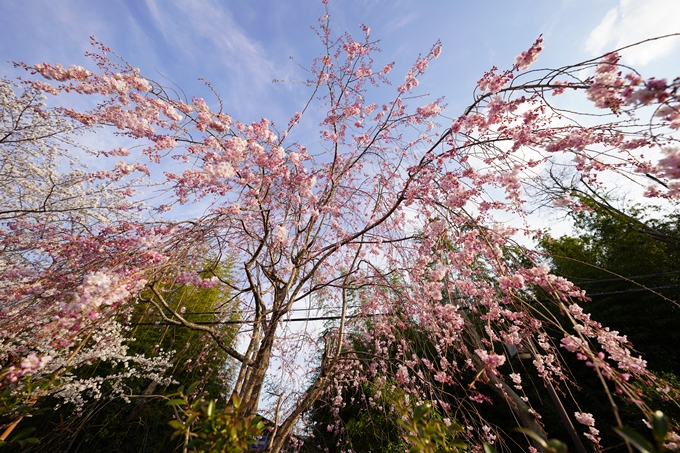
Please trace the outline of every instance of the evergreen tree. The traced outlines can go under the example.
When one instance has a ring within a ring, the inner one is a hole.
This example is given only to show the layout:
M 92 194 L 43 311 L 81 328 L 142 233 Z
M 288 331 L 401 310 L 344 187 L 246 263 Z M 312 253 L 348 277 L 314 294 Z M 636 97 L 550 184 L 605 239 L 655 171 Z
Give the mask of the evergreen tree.
M 224 408 L 228 402 L 230 367 L 225 353 L 205 338 L 205 333 L 165 323 L 143 303 L 139 303 L 129 318 L 129 348 L 152 358 L 163 351 L 172 351 L 172 367 L 166 373 L 176 383 L 168 387 L 146 379 L 133 377 L 127 381 L 127 400 L 113 399 L 109 389 L 104 388 L 101 397 L 92 399 L 81 408 L 68 405 L 27 422 L 26 426 L 32 425 L 38 428 L 34 435 L 41 438 L 41 443 L 30 448 L 34 452 L 49 452 L 53 451 L 74 452 L 80 451 L 128 453 L 181 451 L 182 438 L 171 438 L 174 429 L 167 423 L 176 416 L 173 407 L 167 405 L 165 396 L 179 387 L 199 382 L 193 393 L 202 392 L 217 402 L 217 408 Z M 180 283 L 167 291 L 166 299 L 176 310 L 184 312 L 189 319 L 198 324 L 218 324 L 224 320 L 222 332 L 224 341 L 230 345 L 236 331 L 234 322 L 239 318 L 229 302 L 229 291 L 222 286 L 202 288 Z M 112 371 L 108 362 L 97 362 L 73 371 L 83 377 L 104 376 Z M 229 266 L 222 266 L 214 272 L 223 279 L 229 276 Z
M 628 336 L 636 350 L 642 354 L 651 370 L 680 374 L 680 352 L 677 347 L 680 342 L 680 307 L 678 303 L 680 292 L 680 216 L 677 212 L 666 213 L 657 208 L 634 207 L 626 214 L 619 210 L 612 210 L 600 204 L 590 203 L 593 209 L 573 214 L 577 234 L 556 239 L 548 237 L 542 241 L 543 248 L 549 253 L 555 272 L 569 279 L 585 290 L 592 302 L 584 304 L 584 310 L 600 321 Z

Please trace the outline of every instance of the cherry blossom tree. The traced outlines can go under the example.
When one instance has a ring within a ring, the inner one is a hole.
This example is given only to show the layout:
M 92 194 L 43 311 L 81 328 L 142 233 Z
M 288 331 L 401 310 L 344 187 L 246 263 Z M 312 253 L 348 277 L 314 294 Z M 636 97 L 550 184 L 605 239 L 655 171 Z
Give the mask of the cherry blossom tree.
M 106 128 L 132 146 L 88 151 L 109 164 L 110 171 L 81 172 L 75 182 L 127 203 L 104 203 L 122 214 L 130 209 L 140 177 L 151 183 L 163 178 L 169 191 L 139 219 L 111 216 L 106 223 L 72 217 L 56 223 L 51 216 L 23 218 L 21 211 L 57 210 L 70 199 L 82 210 L 83 197 L 69 194 L 69 182 L 48 186 L 33 200 L 5 210 L 0 238 L 2 243 L 2 385 L 25 392 L 30 380 L 56 382 L 79 354 L 128 361 L 122 341 L 102 342 L 102 334 L 135 304 L 148 304 L 163 322 L 203 331 L 241 367 L 233 383 L 246 418 L 257 413 L 268 382 L 277 399 L 271 414 L 275 426 L 269 436 L 269 451 L 280 451 L 301 417 L 322 394 L 370 379 L 399 388 L 415 402 L 432 401 L 439 412 L 453 411 L 437 391 L 447 386 L 465 390 L 457 410 L 471 427 L 470 440 L 493 442 L 499 434 L 479 420 L 474 406 L 485 401 L 474 384 L 490 385 L 512 404 L 524 426 L 540 430 L 538 409 L 522 393 L 521 380 L 500 370 L 507 359 L 503 345 L 529 348 L 537 371 L 547 387 L 560 388 L 570 383 L 560 355 L 571 352 L 590 365 L 602 381 L 603 391 L 620 393 L 651 415 L 635 383 L 655 385 L 643 359 L 635 356 L 622 333 L 610 331 L 583 312 L 584 293 L 568 281 L 550 274 L 541 254 L 517 243 L 517 236 L 541 234 L 526 225 L 525 184 L 532 184 L 548 161 L 573 166 L 590 185 L 603 184 L 602 174 L 613 173 L 645 186 L 648 197 L 678 197 L 678 143 L 668 131 L 680 127 L 678 81 L 647 79 L 619 62 L 619 53 L 553 70 L 528 70 L 544 47 L 541 37 L 506 70 L 490 69 L 478 82 L 472 105 L 450 120 L 443 116 L 443 99 L 422 99 L 417 89 L 428 67 L 443 51 L 439 42 L 418 58 L 394 89 L 390 84 L 394 63 L 376 63 L 378 44 L 364 25 L 361 38 L 332 34 L 328 14 L 317 25 L 323 53 L 309 66 L 310 101 L 282 128 L 265 119 L 247 124 L 201 98 L 185 98 L 149 79 L 94 41 L 96 70 L 52 64 L 16 64 L 35 76 L 24 81 L 32 93 L 81 95 L 97 103 L 90 111 L 61 106 L 48 110 L 11 93 L 5 97 L 16 112 L 8 137 L 46 118 L 63 134 L 72 128 Z M 229 286 L 232 301 L 240 303 L 243 348 L 227 344 L 216 327 L 195 322 L 167 301 L 169 283 Z M 301 308 L 324 308 L 338 321 L 319 334 L 286 322 Z M 286 138 L 315 106 L 324 112 L 318 136 L 290 143 Z M 593 123 L 587 105 L 582 115 L 558 107 L 556 95 L 582 96 L 602 115 Z M 427 336 L 435 347 L 435 358 L 421 353 L 401 334 L 408 328 Z M 188 204 L 207 206 L 202 216 L 187 220 L 172 220 L 172 212 Z M 224 259 L 233 264 L 233 279 L 202 278 Z M 136 357 L 147 373 L 157 373 L 163 362 Z M 559 328 L 565 337 L 555 345 L 545 331 Z M 15 139 L 1 148 L 2 154 L 23 150 Z M 581 413 L 594 443 L 596 422 Z M 521 220 L 513 228 L 498 221 L 510 215 Z M 642 157 L 657 150 L 665 156 L 655 162 Z M 44 158 L 22 151 L 29 163 Z M 560 310 L 569 322 L 561 323 L 552 313 Z M 354 349 L 358 341 L 371 347 L 362 353 Z M 393 89 L 393 98 L 384 103 L 384 92 Z M 41 143 L 40 131 L 27 144 Z M 578 208 L 578 200 L 561 200 Z M 55 199 L 49 187 L 60 187 Z M 303 385 L 290 385 L 303 376 Z

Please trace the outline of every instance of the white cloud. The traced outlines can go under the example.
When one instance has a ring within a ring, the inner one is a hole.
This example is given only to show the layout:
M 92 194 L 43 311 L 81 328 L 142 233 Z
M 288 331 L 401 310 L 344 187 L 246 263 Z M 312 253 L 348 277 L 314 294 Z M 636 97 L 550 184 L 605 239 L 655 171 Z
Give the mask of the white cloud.
M 386 33 L 393 33 L 409 24 L 413 22 L 418 18 L 419 14 L 416 12 L 412 12 L 405 14 L 401 14 L 395 17 L 388 22 L 383 27 Z
M 609 10 L 602 19 L 598 26 L 591 32 L 586 41 L 586 50 L 594 55 L 625 46 L 650 38 L 673 33 L 680 32 L 680 0 L 620 0 L 619 5 Z M 669 38 L 652 42 L 626 50 L 622 54 L 625 62 L 632 65 L 646 65 L 652 61 L 668 55 L 678 43 L 679 38 Z
M 166 39 L 173 42 L 184 55 L 202 59 L 208 57 L 218 65 L 223 65 L 232 70 L 247 72 L 247 76 L 271 80 L 273 65 L 266 57 L 266 53 L 260 44 L 249 36 L 237 23 L 229 12 L 219 4 L 211 0 L 177 1 L 159 3 L 155 0 L 146 0 L 147 5 L 156 23 Z M 206 55 L 202 49 L 206 51 L 220 50 L 220 54 Z M 209 42 L 210 46 L 201 45 L 200 41 Z
M 239 106 L 237 115 L 241 117 L 254 115 L 259 112 L 261 105 L 271 94 L 273 78 L 286 78 L 281 69 L 277 67 L 264 47 L 249 31 L 244 29 L 228 8 L 228 3 L 211 0 L 193 0 L 189 2 L 178 0 L 161 1 L 157 0 L 144 0 L 156 26 L 174 53 L 173 58 L 197 69 L 192 73 L 196 77 L 201 76 L 212 82 L 214 86 L 222 95 L 228 112 L 234 114 L 233 105 Z
M 600 23 L 590 34 L 586 42 L 586 50 L 594 54 L 601 54 L 604 50 L 604 48 L 611 40 L 615 25 L 619 16 L 619 8 L 615 7 L 607 12 L 607 13 Z

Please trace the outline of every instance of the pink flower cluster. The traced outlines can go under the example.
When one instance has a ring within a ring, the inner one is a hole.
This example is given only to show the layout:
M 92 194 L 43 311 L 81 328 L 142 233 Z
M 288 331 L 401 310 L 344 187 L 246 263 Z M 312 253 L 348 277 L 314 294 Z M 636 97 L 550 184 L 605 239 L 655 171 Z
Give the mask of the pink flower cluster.
M 524 51 L 519 55 L 515 59 L 515 68 L 521 70 L 525 70 L 529 68 L 537 59 L 539 54 L 543 49 L 543 38 L 539 37 L 535 42 L 528 50 Z
M 397 381 L 400 385 L 404 385 L 408 383 L 409 381 L 409 375 L 408 370 L 405 366 L 401 365 L 400 365 L 397 370 L 396 374 L 395 375 Z
M 596 69 L 596 73 L 590 86 L 587 90 L 587 95 L 590 100 L 593 101 L 596 107 L 609 109 L 616 113 L 618 113 L 623 102 L 622 90 L 623 80 L 621 79 L 618 64 L 620 58 L 619 54 L 614 52 L 606 55 Z
M 671 129 L 680 129 L 680 103 L 676 103 L 672 105 L 663 105 L 659 107 L 655 114 L 655 117 L 659 118 L 666 122 Z
M 86 275 L 71 302 L 63 305 L 63 312 L 70 315 L 80 313 L 88 313 L 88 316 L 96 318 L 99 316 L 98 312 L 102 306 L 112 306 L 117 305 L 125 301 L 133 295 L 141 290 L 146 284 L 146 280 L 141 279 L 131 284 L 124 283 L 118 275 L 104 271 L 97 271 Z
M 488 370 L 496 374 L 496 368 L 503 365 L 506 360 L 506 356 L 493 353 L 489 353 L 485 350 L 477 349 L 474 351 L 477 356 L 481 358 Z
M 35 353 L 31 353 L 25 358 L 21 360 L 20 367 L 10 366 L 8 369 L 7 379 L 13 383 L 22 377 L 29 376 L 34 374 L 42 369 L 52 361 L 53 357 L 49 355 L 43 355 L 42 357 L 38 357 Z
M 595 338 L 604 351 L 608 352 L 608 358 L 616 362 L 618 368 L 625 373 L 616 373 L 605 360 L 606 356 L 601 352 L 596 355 L 591 352 L 589 357 L 584 356 L 580 358 L 593 360 L 595 365 L 601 367 L 605 376 L 611 379 L 621 378 L 626 382 L 629 378 L 629 373 L 639 376 L 644 376 L 648 374 L 646 367 L 646 361 L 639 357 L 633 357 L 631 351 L 628 347 L 628 341 L 626 337 L 621 335 L 617 331 L 613 331 L 590 319 L 590 315 L 583 312 L 583 308 L 576 304 L 571 304 L 568 311 L 574 318 L 582 323 L 574 327 L 581 335 L 591 338 Z M 563 346 L 569 350 L 585 351 L 585 343 L 576 338 L 566 337 L 562 342 Z
M 599 432 L 594 426 L 595 424 L 595 420 L 591 413 L 587 413 L 579 412 L 575 412 L 574 415 L 578 422 L 588 427 L 588 432 L 585 432 L 583 435 L 596 445 L 599 446 L 600 441 Z
M 438 102 L 433 102 L 421 107 L 416 108 L 416 113 L 422 117 L 425 118 L 433 117 L 439 115 L 443 109 L 438 105 Z
M 630 104 L 646 106 L 655 103 L 662 104 L 671 96 L 668 91 L 669 87 L 665 79 L 658 79 L 652 78 L 645 82 L 642 88 L 635 90 L 634 86 L 643 83 L 639 77 L 630 74 L 625 77 L 632 82 L 622 94 L 626 100 L 626 104 Z
M 405 83 L 398 86 L 398 92 L 402 94 L 410 92 L 413 88 L 417 87 L 419 83 L 417 77 L 425 73 L 431 59 L 437 58 L 440 54 L 442 49 L 442 45 L 440 41 L 437 41 L 426 57 L 419 57 L 416 61 L 412 68 L 409 69 L 405 78 Z M 391 71 L 392 66 L 388 65 Z M 388 69 L 387 65 L 384 69 Z M 385 74 L 388 73 L 384 71 Z
M 505 71 L 501 73 L 497 73 L 498 68 L 494 66 L 488 71 L 484 75 L 477 84 L 481 91 L 487 91 L 491 93 L 497 93 L 512 81 L 514 77 L 513 72 L 528 69 L 537 59 L 539 54 L 543 49 L 543 40 L 540 36 L 531 47 L 519 55 L 515 59 L 515 63 L 512 69 Z
M 665 156 L 658 163 L 654 169 L 654 171 L 659 177 L 668 179 L 669 181 L 666 185 L 668 189 L 665 193 L 660 194 L 655 191 L 656 187 L 650 187 L 648 191 L 648 195 L 661 195 L 665 197 L 676 197 L 680 196 L 680 148 L 677 146 L 666 146 L 662 148 L 662 152 Z
M 178 276 L 175 282 L 181 284 L 191 285 L 197 288 L 212 288 L 216 286 L 219 282 L 218 277 L 212 276 L 208 278 L 204 278 L 195 270 L 185 272 Z
M 680 128 L 680 116 L 678 99 L 676 93 L 678 80 L 671 85 L 664 79 L 651 78 L 646 81 L 636 73 L 631 72 L 623 76 L 618 63 L 620 56 L 616 53 L 611 53 L 604 56 L 597 68 L 587 92 L 588 98 L 594 102 L 596 107 L 609 109 L 613 112 L 619 114 L 623 105 L 636 107 L 656 104 L 660 105 L 654 116 L 668 122 L 670 127 L 674 129 Z
M 675 180 L 680 179 L 680 148 L 676 146 L 671 147 L 670 146 L 662 148 L 662 151 L 666 156 L 659 161 L 658 166 L 662 175 L 667 178 Z
M 484 75 L 477 83 L 478 86 L 482 92 L 498 93 L 503 88 L 514 78 L 512 71 L 506 71 L 500 74 L 495 73 L 499 69 L 494 66 L 487 72 Z

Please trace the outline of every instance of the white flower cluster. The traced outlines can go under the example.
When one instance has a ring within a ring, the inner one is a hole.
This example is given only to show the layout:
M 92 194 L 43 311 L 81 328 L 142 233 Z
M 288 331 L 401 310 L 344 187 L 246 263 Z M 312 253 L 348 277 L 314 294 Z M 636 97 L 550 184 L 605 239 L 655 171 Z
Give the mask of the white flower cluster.
M 2 173 L 0 180 L 0 221 L 22 218 L 49 218 L 50 222 L 74 220 L 73 226 L 95 223 L 109 223 L 112 218 L 123 214 L 117 208 L 129 202 L 109 185 L 88 182 L 88 172 L 72 151 L 77 145 L 72 138 L 79 131 L 72 122 L 62 115 L 58 115 L 44 103 L 44 96 L 31 89 L 21 89 L 15 84 L 4 78 L 0 78 L 0 166 Z

